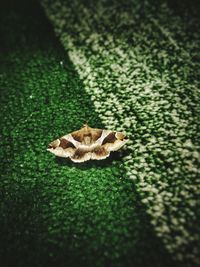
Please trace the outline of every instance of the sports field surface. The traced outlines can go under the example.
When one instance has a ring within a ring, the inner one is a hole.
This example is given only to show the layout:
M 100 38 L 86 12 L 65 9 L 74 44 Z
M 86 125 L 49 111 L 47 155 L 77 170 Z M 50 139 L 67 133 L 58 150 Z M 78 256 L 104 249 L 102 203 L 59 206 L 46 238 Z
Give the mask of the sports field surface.
M 74 267 L 193 267 L 200 265 L 200 92 L 199 80 L 200 32 L 199 7 L 196 1 L 148 1 L 130 0 L 125 1 L 109 0 L 90 1 L 78 0 L 59 0 L 23 1 L 6 1 L 0 4 L 0 27 L 1 37 L 0 50 L 1 133 L 0 226 L 0 261 L 2 267 L 45 267 L 49 266 Z M 112 153 L 110 157 L 101 161 L 90 161 L 78 164 L 63 158 L 58 158 L 46 151 L 48 144 L 57 138 L 80 128 L 86 122 L 92 127 L 121 131 L 128 135 L 130 141 L 119 151 Z

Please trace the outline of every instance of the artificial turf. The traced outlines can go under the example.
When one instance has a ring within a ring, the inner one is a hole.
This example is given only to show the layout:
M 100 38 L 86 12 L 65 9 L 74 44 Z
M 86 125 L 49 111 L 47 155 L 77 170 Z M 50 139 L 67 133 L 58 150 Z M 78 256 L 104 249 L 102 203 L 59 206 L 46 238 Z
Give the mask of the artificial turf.
M 199 6 L 197 2 L 162 0 L 164 1 L 151 1 L 129 0 L 125 1 L 111 0 L 88 1 L 82 0 L 69 1 L 65 0 L 41 0 L 47 15 L 54 27 L 55 32 L 59 37 L 84 84 L 85 89 L 92 99 L 97 114 L 107 128 L 120 130 L 126 132 L 131 140 L 127 144 L 130 154 L 124 157 L 122 166 L 126 169 L 126 175 L 134 181 L 136 191 L 144 204 L 150 220 L 157 235 L 174 258 L 180 261 L 185 266 L 200 265 L 200 229 L 199 225 L 200 195 L 200 162 L 199 123 L 200 119 L 199 58 L 200 22 L 198 14 Z
M 57 159 L 45 150 L 49 142 L 62 135 L 77 129 L 87 121 L 91 126 L 99 127 L 103 126 L 86 91 L 66 53 L 60 45 L 38 3 L 33 1 L 20 1 L 1 4 L 1 34 L 2 38 L 1 47 L 0 79 L 1 93 L 1 126 L 2 130 L 1 143 L 1 174 L 0 187 L 1 191 L 0 222 L 0 232 L 1 246 L 0 251 L 1 267 L 46 266 L 131 266 L 179 266 L 173 262 L 160 241 L 155 235 L 148 216 L 137 192 L 133 181 L 129 180 L 125 174 L 122 159 L 123 155 L 116 153 L 108 159 L 100 162 L 94 161 L 82 164 L 76 164 L 64 159 Z

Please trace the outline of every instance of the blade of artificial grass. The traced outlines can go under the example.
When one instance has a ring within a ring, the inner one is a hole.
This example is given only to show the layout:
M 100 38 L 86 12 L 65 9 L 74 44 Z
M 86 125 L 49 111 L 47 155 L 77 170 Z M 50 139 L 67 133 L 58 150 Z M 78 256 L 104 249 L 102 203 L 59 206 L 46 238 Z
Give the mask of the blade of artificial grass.
M 187 0 L 174 11 L 172 1 L 121 1 L 84 1 L 42 0 L 47 15 L 52 22 L 55 30 L 80 76 L 83 81 L 85 89 L 93 101 L 95 109 L 105 126 L 112 129 L 116 129 L 127 132 L 131 138 L 128 147 L 131 152 L 128 156 L 123 158 L 123 167 L 127 169 L 126 175 L 135 181 L 136 190 L 140 196 L 157 234 L 173 257 L 190 266 L 198 265 L 200 261 L 199 240 L 200 242 L 199 211 L 200 204 L 199 200 L 200 192 L 199 181 L 200 171 L 199 136 L 200 102 L 199 79 L 199 56 L 200 22 L 194 7 L 187 9 Z
M 18 1 L 17 3 L 7 2 L 1 7 L 1 62 L 0 66 L 1 82 L 1 126 L 2 130 L 1 147 L 1 175 L 0 186 L 1 190 L 0 225 L 0 232 L 1 246 L 0 250 L 1 266 L 7 267 L 40 266 L 131 266 L 173 266 L 174 264 L 154 234 L 149 223 L 149 219 L 138 196 L 133 183 L 124 176 L 124 170 L 122 164 L 122 157 L 117 153 L 109 159 L 99 162 L 94 161 L 83 164 L 75 164 L 65 159 L 55 159 L 46 149 L 48 143 L 58 137 L 81 127 L 86 121 L 95 127 L 103 127 L 101 122 L 89 97 L 72 64 L 56 40 L 46 19 L 37 4 L 31 1 Z

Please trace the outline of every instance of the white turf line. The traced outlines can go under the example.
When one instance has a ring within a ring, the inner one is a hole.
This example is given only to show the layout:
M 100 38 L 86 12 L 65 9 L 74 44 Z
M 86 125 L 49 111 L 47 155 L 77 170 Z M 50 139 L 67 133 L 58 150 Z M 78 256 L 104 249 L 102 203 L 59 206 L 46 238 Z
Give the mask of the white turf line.
M 198 148 L 191 140 L 190 136 L 194 136 L 196 131 L 194 114 L 191 113 L 190 107 L 194 107 L 193 101 L 198 102 L 199 95 L 195 84 L 191 84 L 182 78 L 175 65 L 178 58 L 174 62 L 166 48 L 170 45 L 174 46 L 174 54 L 180 56 L 183 50 L 172 37 L 169 31 L 159 24 L 159 19 L 149 19 L 143 27 L 147 33 L 136 32 L 129 28 L 123 37 L 131 36 L 136 40 L 144 39 L 144 44 L 141 50 L 141 43 L 131 46 L 121 37 L 115 37 L 107 32 L 95 32 L 95 22 L 102 19 L 103 8 L 99 6 L 95 13 L 95 17 L 90 15 L 90 10 L 78 3 L 79 11 L 82 15 L 79 24 L 74 26 L 75 31 L 80 30 L 78 37 L 69 31 L 62 29 L 68 29 L 68 20 L 73 14 L 68 7 L 57 1 L 46 7 L 47 14 L 54 24 L 55 30 L 58 34 L 85 86 L 85 90 L 91 97 L 99 117 L 107 128 L 126 132 L 130 136 L 129 148 L 133 153 L 124 158 L 124 165 L 130 178 L 134 180 L 138 190 L 149 214 L 156 233 L 162 240 L 168 250 L 175 259 L 192 263 L 200 263 L 199 249 L 193 244 L 200 239 L 198 232 L 190 232 L 196 222 L 196 216 L 195 212 L 198 207 L 198 197 L 200 193 L 200 185 L 196 179 L 200 173 L 198 166 L 200 159 Z M 169 62 L 173 64 L 170 69 L 166 67 L 165 72 L 161 72 L 153 66 L 155 56 L 157 52 L 165 67 Z M 158 28 L 162 29 L 157 34 L 162 41 L 163 46 L 161 51 L 156 46 L 154 38 L 145 37 L 148 32 L 158 32 Z M 189 93 L 183 101 L 179 94 L 187 88 Z M 125 13 L 123 20 L 129 25 L 131 20 Z M 169 13 L 167 7 L 163 6 L 161 11 L 165 15 Z M 158 138 L 151 133 L 155 127 Z M 81 40 L 80 45 L 76 43 L 77 39 Z M 190 60 L 188 53 L 186 60 Z M 144 126 L 139 120 L 144 121 Z M 147 142 L 143 143 L 143 137 Z M 107 15 L 109 20 L 109 9 Z M 78 1 L 74 1 L 75 6 Z M 154 46 L 150 46 L 152 41 Z

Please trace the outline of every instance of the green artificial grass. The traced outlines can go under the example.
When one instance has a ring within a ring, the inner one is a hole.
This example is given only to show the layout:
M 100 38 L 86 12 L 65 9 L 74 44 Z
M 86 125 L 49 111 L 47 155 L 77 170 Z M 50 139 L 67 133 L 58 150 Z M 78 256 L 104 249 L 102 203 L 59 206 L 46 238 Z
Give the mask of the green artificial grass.
M 85 266 L 98 267 L 111 266 L 115 267 L 128 266 L 132 267 L 153 266 L 178 266 L 171 259 L 160 241 L 155 235 L 144 207 L 132 181 L 127 178 L 122 162 L 123 154 L 116 153 L 106 160 L 77 164 L 73 163 L 69 160 L 56 158 L 46 151 L 47 144 L 56 138 L 81 127 L 87 121 L 92 127 L 104 127 L 72 64 L 69 60 L 66 53 L 56 39 L 48 22 L 38 4 L 31 1 L 20 1 L 16 3 L 8 2 L 1 6 L 1 34 L 2 38 L 1 49 L 0 77 L 1 99 L 1 126 L 2 130 L 1 143 L 1 173 L 0 188 L 1 192 L 0 221 L 0 261 L 2 267 L 44 266 Z
M 200 115 L 199 66 L 200 22 L 198 13 L 199 7 L 187 1 L 151 1 L 129 0 L 125 1 L 111 0 L 88 1 L 82 0 L 42 0 L 45 11 L 71 60 L 83 83 L 85 90 L 91 98 L 96 112 L 106 128 L 126 132 L 130 139 L 127 147 L 130 153 L 122 158 L 122 166 L 125 170 L 125 175 L 134 181 L 135 188 L 144 206 L 156 234 L 174 259 L 178 260 L 185 266 L 200 266 L 200 229 L 199 225 L 200 195 L 200 141 L 199 129 Z

